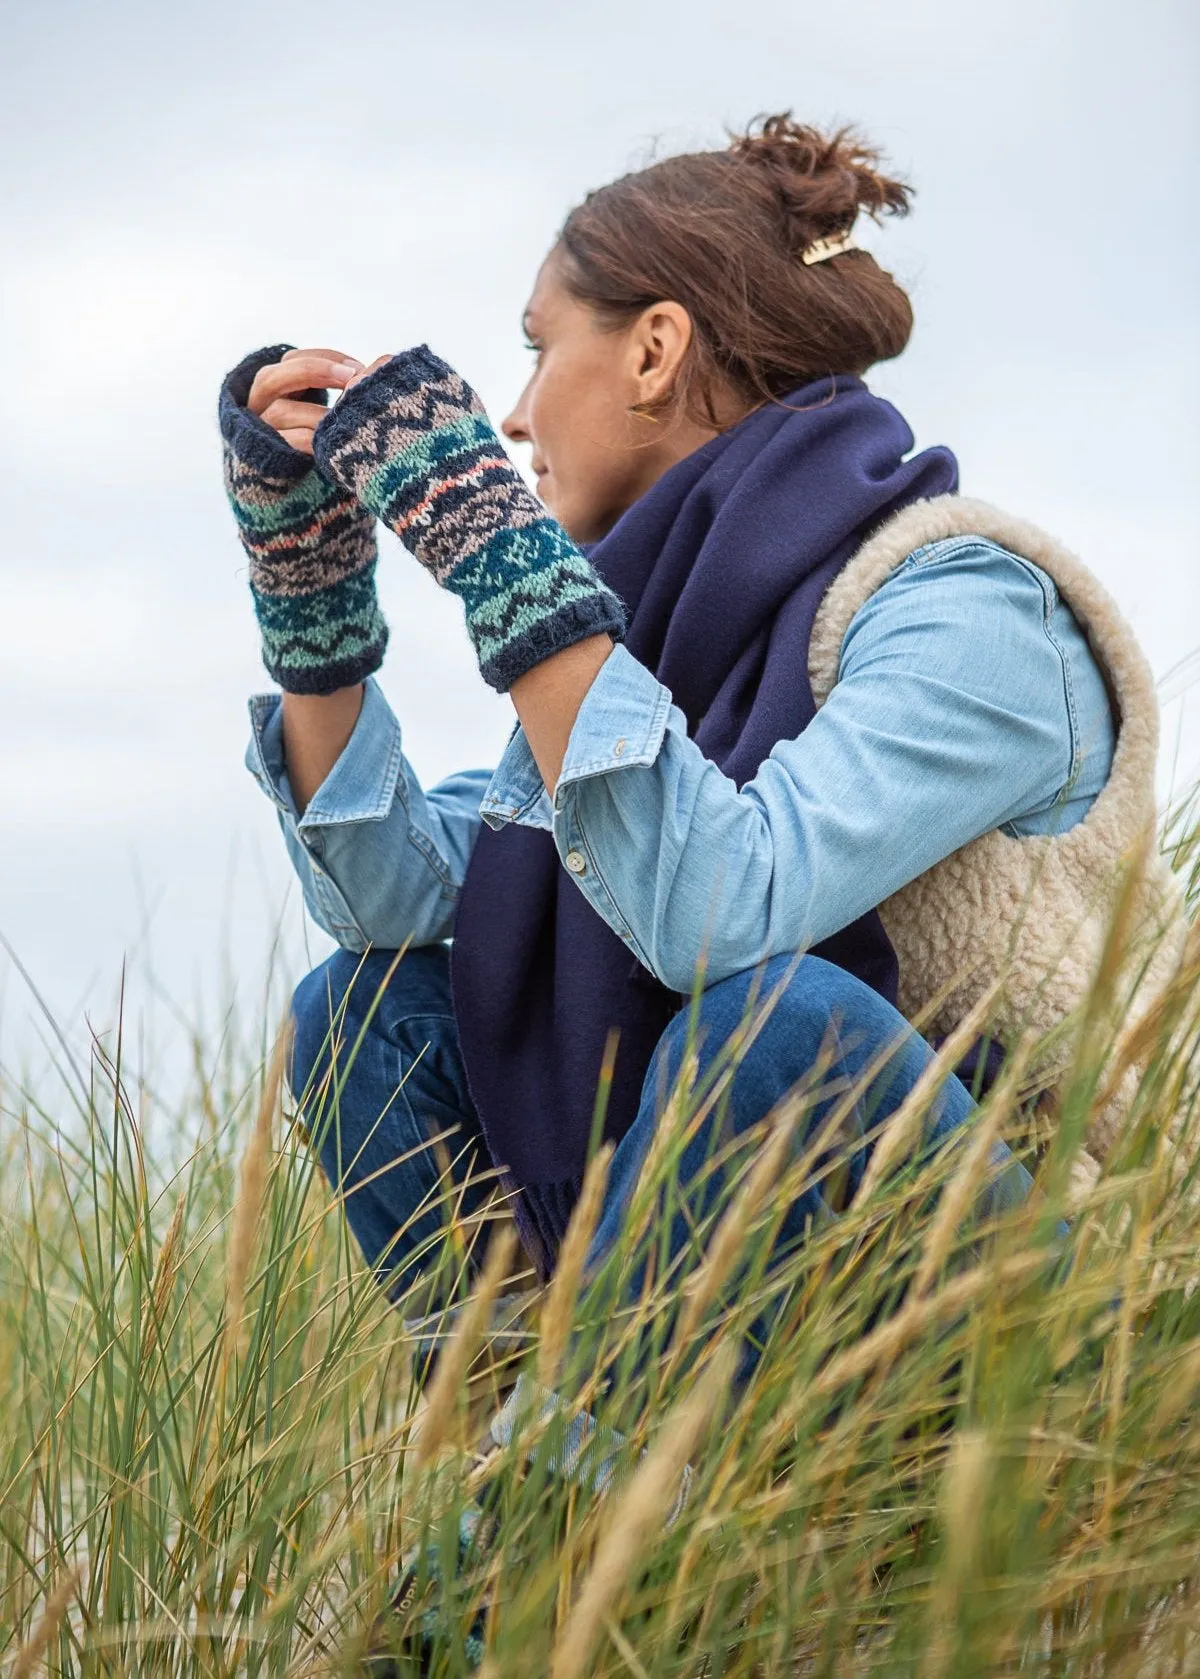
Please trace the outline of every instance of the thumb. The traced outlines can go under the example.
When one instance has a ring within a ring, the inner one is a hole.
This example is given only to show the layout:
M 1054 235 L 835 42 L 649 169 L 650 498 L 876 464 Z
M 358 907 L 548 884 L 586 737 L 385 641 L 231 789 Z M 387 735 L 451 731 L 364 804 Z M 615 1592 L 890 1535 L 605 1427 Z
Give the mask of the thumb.
M 356 375 L 347 382 L 343 389 L 343 394 L 352 389 L 358 383 L 393 359 L 391 352 L 377 357 L 368 365 L 360 370 Z

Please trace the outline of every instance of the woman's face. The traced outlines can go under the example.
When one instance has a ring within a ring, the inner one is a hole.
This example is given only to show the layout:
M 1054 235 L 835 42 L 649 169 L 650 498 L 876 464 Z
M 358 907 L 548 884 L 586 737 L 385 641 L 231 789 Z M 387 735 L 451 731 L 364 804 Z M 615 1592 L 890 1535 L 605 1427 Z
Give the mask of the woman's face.
M 559 252 L 553 251 L 540 270 L 523 320 L 536 360 L 532 375 L 502 429 L 511 441 L 530 443 L 539 496 L 576 542 L 595 542 L 673 464 L 713 434 L 680 416 L 652 419 L 633 411 L 637 405 L 660 400 L 673 389 L 691 334 L 690 317 L 678 303 L 655 304 L 628 326 L 611 329 L 590 306 L 573 297 L 562 283 Z

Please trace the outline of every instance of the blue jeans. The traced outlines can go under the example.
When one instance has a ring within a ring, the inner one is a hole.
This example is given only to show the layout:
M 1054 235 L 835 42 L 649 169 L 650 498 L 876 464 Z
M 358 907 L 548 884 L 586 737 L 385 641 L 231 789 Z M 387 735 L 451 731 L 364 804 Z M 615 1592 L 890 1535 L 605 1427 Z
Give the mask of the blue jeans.
M 302 981 L 292 1004 L 296 1029 L 291 1082 L 328 1179 L 342 1199 L 349 1224 L 368 1262 L 395 1294 L 435 1267 L 452 1215 L 459 1225 L 480 1218 L 495 1190 L 486 1143 L 468 1092 L 451 998 L 448 948 L 437 945 L 409 950 L 398 963 L 394 952 L 374 951 L 363 958 L 341 950 Z M 806 1187 L 784 1213 L 777 1239 L 780 1249 L 796 1244 L 814 1219 L 835 1215 L 865 1171 L 875 1130 L 898 1107 L 932 1059 L 932 1050 L 885 1000 L 850 974 L 816 957 L 781 957 L 713 984 L 699 999 L 695 1044 L 701 1081 L 754 1002 L 788 981 L 735 1071 L 725 1097 L 691 1135 L 682 1153 L 678 1180 L 688 1205 L 672 1216 L 665 1261 L 685 1260 L 704 1215 L 717 1201 L 736 1137 L 758 1124 L 820 1063 L 820 1091 L 798 1132 L 798 1147 L 817 1133 L 834 1102 L 878 1063 L 851 1125 L 859 1139 L 836 1197 L 824 1178 Z M 636 1120 L 615 1151 L 590 1261 L 596 1262 L 618 1242 L 642 1164 L 660 1116 L 660 1097 L 680 1067 L 690 1027 L 687 1008 L 668 1025 L 647 1075 Z M 991 1175 L 976 1210 L 986 1217 L 1024 1199 L 1032 1179 L 1002 1143 L 994 1145 Z M 950 1076 L 938 1096 L 924 1140 L 932 1148 L 969 1123 L 976 1108 L 962 1083 Z

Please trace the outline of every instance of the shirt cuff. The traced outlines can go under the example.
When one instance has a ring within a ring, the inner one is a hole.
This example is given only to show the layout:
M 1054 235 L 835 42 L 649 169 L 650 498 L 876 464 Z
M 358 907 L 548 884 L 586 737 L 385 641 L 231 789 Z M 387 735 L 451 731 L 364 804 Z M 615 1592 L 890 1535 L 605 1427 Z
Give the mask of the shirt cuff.
M 606 660 L 581 705 L 570 736 L 556 791 L 556 805 L 561 805 L 563 792 L 573 783 L 621 768 L 650 766 L 657 760 L 665 734 L 673 696 L 622 644 L 617 644 Z
M 552 825 L 552 813 L 541 775 L 522 728 L 517 725 L 491 778 L 480 806 L 480 815 L 488 826 L 497 831 L 512 821 L 521 825 L 549 830 Z
M 246 756 L 247 767 L 278 808 L 295 819 L 300 830 L 386 819 L 392 809 L 403 764 L 401 732 L 397 720 L 373 677 L 365 682 L 363 703 L 350 740 L 300 818 L 287 780 L 282 741 L 282 706 L 278 694 L 254 695 L 249 706 L 252 736 Z
M 619 642 L 605 661 L 581 705 L 573 726 L 556 791 L 555 806 L 560 809 L 564 796 L 574 783 L 620 768 L 652 765 L 661 749 L 672 701 L 670 692 Z M 523 729 L 517 726 L 496 769 L 480 807 L 483 820 L 495 830 L 510 822 L 549 830 L 553 827 L 550 802 Z
M 282 741 L 282 706 L 278 693 L 263 693 L 251 697 L 248 707 L 251 729 L 251 737 L 245 755 L 245 765 L 266 795 L 282 814 L 298 821 L 298 813 L 287 776 Z

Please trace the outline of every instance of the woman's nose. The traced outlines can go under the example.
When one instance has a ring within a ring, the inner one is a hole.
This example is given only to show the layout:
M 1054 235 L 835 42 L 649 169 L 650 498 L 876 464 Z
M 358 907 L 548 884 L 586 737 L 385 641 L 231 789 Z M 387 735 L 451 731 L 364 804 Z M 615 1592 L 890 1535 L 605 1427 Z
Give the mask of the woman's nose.
M 502 433 L 511 441 L 518 443 L 531 443 L 531 434 L 526 423 L 524 411 L 525 407 L 524 394 L 501 424 Z

